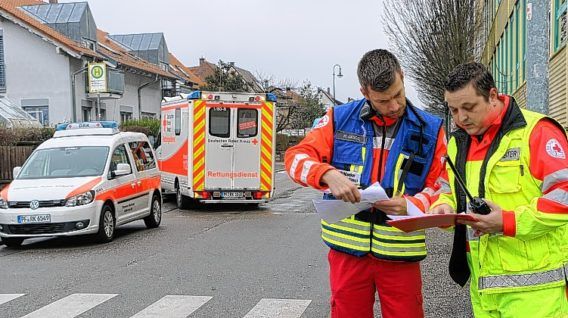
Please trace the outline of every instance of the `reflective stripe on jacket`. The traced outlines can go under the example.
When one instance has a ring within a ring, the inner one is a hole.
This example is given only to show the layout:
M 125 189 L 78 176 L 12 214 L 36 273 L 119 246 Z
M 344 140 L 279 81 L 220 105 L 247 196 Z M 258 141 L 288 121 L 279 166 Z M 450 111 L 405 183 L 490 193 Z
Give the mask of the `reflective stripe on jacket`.
M 380 176 L 382 186 L 391 196 L 399 187 L 404 194 L 413 195 L 422 190 L 431 167 L 442 122 L 441 120 L 412 106 L 409 102 L 405 114 L 400 120 L 398 129 L 383 167 L 380 171 L 384 171 L 384 176 Z M 334 224 L 329 224 L 322 220 L 322 238 L 327 245 L 334 249 L 357 256 L 362 256 L 371 253 L 377 258 L 389 260 L 418 261 L 426 258 L 425 231 L 405 233 L 386 224 L 386 215 L 380 211 L 365 211 Z M 361 119 L 360 113 L 367 100 L 362 100 L 335 107 L 333 115 L 334 141 L 331 165 L 339 170 L 353 172 L 363 189 L 371 184 L 374 161 L 373 152 L 375 132 L 372 121 Z M 399 185 L 403 164 L 412 156 L 413 162 L 403 184 Z M 382 141 L 386 140 L 387 136 L 383 134 Z

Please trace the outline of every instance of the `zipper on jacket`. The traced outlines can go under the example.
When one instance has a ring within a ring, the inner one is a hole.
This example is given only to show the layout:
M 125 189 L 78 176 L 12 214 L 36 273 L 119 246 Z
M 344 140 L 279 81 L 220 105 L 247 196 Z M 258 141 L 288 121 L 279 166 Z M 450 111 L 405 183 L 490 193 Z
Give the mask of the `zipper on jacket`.
M 524 167 L 521 163 L 520 168 L 520 175 L 523 176 L 524 176 Z
M 378 177 L 377 182 L 381 183 L 382 171 L 383 153 L 385 145 L 386 139 L 386 126 L 382 125 L 382 137 L 380 154 L 378 172 Z M 372 255 L 372 241 L 374 234 L 374 222 L 375 218 L 374 213 L 371 213 L 370 222 L 370 228 L 371 232 L 370 239 L 370 251 Z

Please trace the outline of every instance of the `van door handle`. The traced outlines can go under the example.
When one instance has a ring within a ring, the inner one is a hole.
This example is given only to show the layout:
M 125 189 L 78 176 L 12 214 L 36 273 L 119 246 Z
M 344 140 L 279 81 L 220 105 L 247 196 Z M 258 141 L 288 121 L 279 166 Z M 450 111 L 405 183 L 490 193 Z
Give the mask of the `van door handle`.
M 225 148 L 229 148 L 235 146 L 232 144 L 222 144 L 221 147 Z
M 136 184 L 137 183 L 132 182 L 131 185 L 132 188 L 135 188 Z
M 141 181 L 138 181 L 137 184 L 139 186 L 141 186 Z

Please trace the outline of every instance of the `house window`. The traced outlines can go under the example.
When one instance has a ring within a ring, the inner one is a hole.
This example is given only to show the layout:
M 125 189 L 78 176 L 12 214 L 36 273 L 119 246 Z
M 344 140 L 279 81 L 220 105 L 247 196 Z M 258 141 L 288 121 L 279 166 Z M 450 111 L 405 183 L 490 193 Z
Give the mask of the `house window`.
M 5 67 L 4 50 L 3 31 L 4 30 L 0 29 L 0 92 L 6 92 L 6 78 Z
M 90 107 L 82 107 L 82 118 L 84 122 L 91 121 L 92 119 L 92 108 Z
M 155 119 L 156 117 L 156 113 L 144 112 L 142 112 L 141 115 L 142 119 Z
M 23 108 L 26 112 L 39 121 L 42 125 L 47 126 L 49 125 L 49 111 L 48 106 L 24 106 Z
M 553 39 L 554 39 L 553 52 L 551 53 L 555 53 L 565 46 L 568 36 L 567 23 L 567 0 L 555 0 L 554 3 L 554 19 L 553 23 L 554 25 L 553 30 L 554 34 Z
M 120 119 L 121 123 L 126 122 L 124 121 L 132 120 L 133 116 L 132 117 L 132 112 L 128 112 L 122 111 L 120 113 Z

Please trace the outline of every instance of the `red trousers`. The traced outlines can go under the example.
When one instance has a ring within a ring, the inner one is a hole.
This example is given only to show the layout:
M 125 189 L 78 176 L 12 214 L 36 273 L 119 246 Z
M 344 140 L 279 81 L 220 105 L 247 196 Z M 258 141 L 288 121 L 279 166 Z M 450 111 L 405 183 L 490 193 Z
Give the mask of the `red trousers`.
M 424 317 L 422 305 L 422 285 L 420 267 L 419 262 L 397 262 L 380 260 L 372 256 L 357 257 L 341 252 L 330 250 L 328 257 L 330 268 L 331 302 L 331 318 L 373 318 L 373 309 L 375 301 L 375 293 L 378 292 L 383 318 L 420 318 Z

